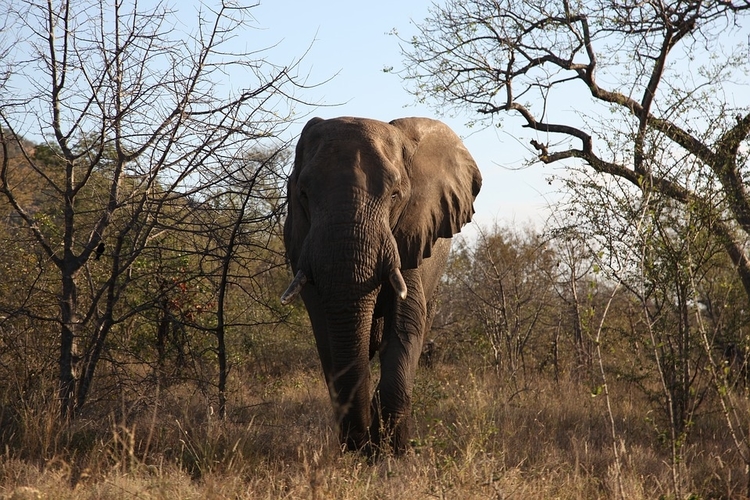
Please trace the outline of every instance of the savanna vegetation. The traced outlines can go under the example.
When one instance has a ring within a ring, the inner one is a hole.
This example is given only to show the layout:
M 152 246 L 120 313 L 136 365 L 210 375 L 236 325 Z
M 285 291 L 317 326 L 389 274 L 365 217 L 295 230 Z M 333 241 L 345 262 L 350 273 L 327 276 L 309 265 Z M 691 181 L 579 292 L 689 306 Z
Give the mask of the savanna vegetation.
M 748 9 L 747 2 L 699 2 L 536 5 L 480 1 L 439 4 L 406 49 L 412 73 L 405 75 L 419 97 L 467 107 L 481 118 L 515 111 L 536 134 L 531 143 L 540 162 L 558 163 L 564 199 L 545 228 L 501 225 L 481 229 L 477 238 L 457 240 L 440 291 L 414 394 L 417 426 L 412 453 L 375 460 L 339 450 L 314 343 L 301 302 L 283 308 L 277 298 L 290 280 L 279 232 L 284 215 L 283 187 L 292 152 L 281 138 L 302 85 L 295 77 L 295 63 L 275 67 L 254 53 L 232 53 L 225 44 L 252 19 L 248 10 L 227 7 L 202 11 L 200 28 L 187 35 L 175 29 L 174 12 L 161 5 L 149 11 L 131 4 L 2 2 L 5 26 L 0 62 L 0 498 L 744 498 L 750 496 L 750 323 L 748 264 L 748 104 L 724 99 L 749 62 L 728 48 L 685 79 L 695 50 L 712 50 Z M 605 105 L 573 123 L 552 123 L 548 113 L 558 85 L 578 83 Z M 216 84 L 230 65 L 246 71 L 248 88 L 228 89 Z

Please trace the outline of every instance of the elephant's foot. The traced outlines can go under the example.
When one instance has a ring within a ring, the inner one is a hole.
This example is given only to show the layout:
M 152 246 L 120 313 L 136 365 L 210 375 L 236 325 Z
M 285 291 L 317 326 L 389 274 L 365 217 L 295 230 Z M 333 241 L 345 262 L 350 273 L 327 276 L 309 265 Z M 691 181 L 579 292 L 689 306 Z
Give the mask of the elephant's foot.
M 370 446 L 370 437 L 368 431 L 357 430 L 350 428 L 346 429 L 342 428 L 339 434 L 339 439 L 342 449 L 349 451 L 359 452 L 368 450 Z
M 394 415 L 384 415 L 383 418 L 375 418 L 370 433 L 372 437 L 371 448 L 370 453 L 377 455 L 384 453 L 391 453 L 395 455 L 402 455 L 410 449 L 414 425 L 412 416 L 410 414 L 402 415 Z

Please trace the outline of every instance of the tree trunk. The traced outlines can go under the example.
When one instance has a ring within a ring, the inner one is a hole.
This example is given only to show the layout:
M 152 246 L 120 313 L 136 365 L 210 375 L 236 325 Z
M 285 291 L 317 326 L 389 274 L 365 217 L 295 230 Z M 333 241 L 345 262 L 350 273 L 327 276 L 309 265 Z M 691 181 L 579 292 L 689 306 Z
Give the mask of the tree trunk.
M 61 333 L 59 367 L 59 391 L 61 416 L 63 420 L 73 417 L 75 409 L 75 398 L 76 386 L 75 367 L 76 363 L 75 342 L 78 327 L 75 316 L 77 306 L 76 287 L 72 273 L 63 266 L 62 285 L 62 294 L 60 302 L 61 316 Z

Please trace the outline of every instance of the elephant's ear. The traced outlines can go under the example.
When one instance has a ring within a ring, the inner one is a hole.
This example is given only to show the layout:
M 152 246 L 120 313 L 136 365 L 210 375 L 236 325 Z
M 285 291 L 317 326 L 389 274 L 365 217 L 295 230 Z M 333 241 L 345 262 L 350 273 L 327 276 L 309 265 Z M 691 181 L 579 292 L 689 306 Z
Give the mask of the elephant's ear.
M 416 268 L 423 259 L 431 255 L 432 246 L 438 238 L 449 238 L 460 231 L 463 225 L 470 221 L 474 212 L 473 203 L 481 187 L 482 179 L 476 163 L 457 135 L 447 126 L 441 122 L 425 118 L 405 118 L 389 122 L 406 136 L 405 165 L 411 185 L 410 196 L 393 232 L 398 243 L 402 268 Z
M 284 226 L 284 237 L 287 256 L 295 272 L 302 249 L 303 244 L 310 227 L 310 223 L 303 209 L 298 196 L 297 183 L 305 164 L 306 150 L 311 148 L 310 140 L 312 126 L 324 120 L 317 117 L 309 120 L 303 129 L 296 147 L 293 169 L 288 179 L 287 186 L 287 215 Z

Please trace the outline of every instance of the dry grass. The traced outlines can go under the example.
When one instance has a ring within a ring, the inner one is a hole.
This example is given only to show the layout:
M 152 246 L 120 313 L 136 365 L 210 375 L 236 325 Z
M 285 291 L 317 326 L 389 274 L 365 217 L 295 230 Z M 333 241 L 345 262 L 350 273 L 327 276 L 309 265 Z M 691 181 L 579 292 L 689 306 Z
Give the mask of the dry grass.
M 672 498 L 672 476 L 666 447 L 660 444 L 636 396 L 614 392 L 615 418 L 622 441 L 618 445 L 623 458 L 623 472 L 617 477 L 612 444 L 602 397 L 592 397 L 589 389 L 572 382 L 555 383 L 541 378 L 519 392 L 490 373 L 473 373 L 462 368 L 443 365 L 421 372 L 416 389 L 415 412 L 418 424 L 413 451 L 403 458 L 385 457 L 372 464 L 357 454 L 340 454 L 331 424 L 328 398 L 317 371 L 302 370 L 276 379 L 250 382 L 237 394 L 227 422 L 217 420 L 210 407 L 195 396 L 175 391 L 155 397 L 139 411 L 123 412 L 124 417 L 80 419 L 75 429 L 58 430 L 52 417 L 39 413 L 25 415 L 22 441 L 36 450 L 23 454 L 23 444 L 6 450 L 0 458 L 0 498 L 98 499 L 167 499 L 182 498 L 288 499 L 557 498 L 562 499 L 617 498 L 618 481 L 627 498 Z M 716 415 L 696 424 L 695 441 L 688 445 L 679 473 L 684 491 L 696 494 L 693 498 L 738 498 L 745 480 L 744 471 L 735 458 Z

